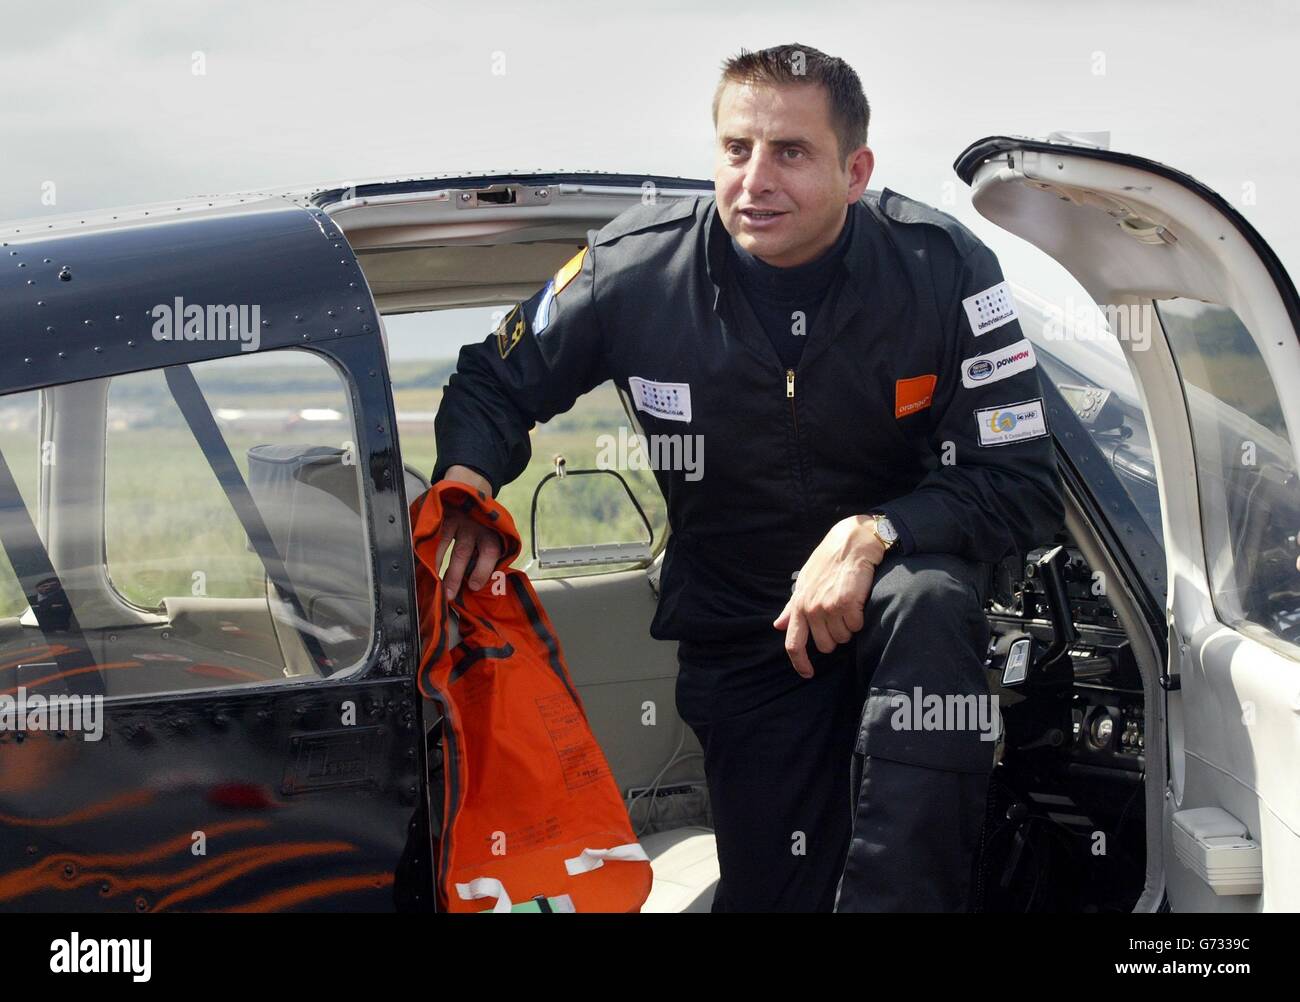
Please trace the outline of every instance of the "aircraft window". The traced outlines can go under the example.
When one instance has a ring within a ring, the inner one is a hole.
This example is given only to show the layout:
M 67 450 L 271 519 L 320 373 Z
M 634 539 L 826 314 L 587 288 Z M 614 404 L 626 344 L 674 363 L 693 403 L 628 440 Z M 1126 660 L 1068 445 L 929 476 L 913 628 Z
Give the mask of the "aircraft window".
M 1181 298 L 1156 303 L 1182 382 L 1191 419 L 1204 538 L 1216 610 L 1225 623 L 1239 628 L 1252 625 L 1289 644 L 1300 644 L 1300 573 L 1296 565 L 1296 538 L 1300 528 L 1300 487 L 1291 439 L 1272 379 L 1250 333 L 1230 308 Z
M 1107 461 L 1109 476 L 1094 475 L 1088 483 L 1107 513 L 1135 510 L 1151 535 L 1123 531 L 1118 536 L 1138 567 L 1164 563 L 1160 500 L 1149 429 L 1138 391 L 1117 337 L 1134 335 L 1120 326 L 1133 318 L 1118 314 L 1113 321 L 1098 310 L 1096 322 L 1037 324 L 1033 319 L 1043 313 L 1028 301 L 1022 321 L 1027 336 L 1034 342 L 1042 381 L 1055 386 L 1088 435 L 1089 443 L 1064 440 L 1060 444 L 1070 452 L 1093 445 Z M 1163 575 L 1160 580 L 1148 580 L 1158 597 L 1163 599 Z M 1149 324 L 1140 329 L 1150 336 Z
M 52 457 L 48 449 L 42 450 L 39 443 L 39 391 L 33 391 L 0 397 L 0 452 L 10 472 L 22 503 L 30 519 L 37 508 L 39 472 L 43 452 L 48 462 Z M 0 634 L 18 629 L 17 618 L 26 611 L 29 603 L 7 552 L 0 547 Z
M 334 675 L 361 664 L 374 633 L 368 529 L 349 392 L 339 372 L 319 355 L 289 349 L 113 377 L 108 388 L 103 512 L 105 568 L 110 585 L 146 628 L 116 631 L 117 646 L 131 642 L 113 658 L 173 666 L 169 677 L 146 677 L 144 692 Z M 218 480 L 224 453 L 238 472 Z M 132 683 L 119 681 L 108 690 L 116 696 Z
M 572 409 L 534 428 L 531 462 L 520 476 L 502 489 L 499 499 L 514 518 L 524 548 L 515 563 L 535 578 L 564 577 L 622 569 L 630 565 L 608 565 L 577 569 L 528 567 L 532 544 L 529 512 L 538 482 L 554 469 L 554 456 L 563 454 L 568 469 L 613 468 L 624 477 L 651 521 L 657 550 L 663 544 L 667 521 L 664 500 L 647 462 L 649 450 L 637 449 L 615 385 L 608 381 L 577 400 Z M 433 421 L 461 345 L 484 340 L 513 304 L 503 306 L 451 309 L 384 317 L 403 461 L 430 475 L 437 461 Z M 614 477 L 583 476 L 559 485 L 551 480 L 541 492 L 538 514 L 540 542 L 544 547 L 645 540 L 645 527 Z

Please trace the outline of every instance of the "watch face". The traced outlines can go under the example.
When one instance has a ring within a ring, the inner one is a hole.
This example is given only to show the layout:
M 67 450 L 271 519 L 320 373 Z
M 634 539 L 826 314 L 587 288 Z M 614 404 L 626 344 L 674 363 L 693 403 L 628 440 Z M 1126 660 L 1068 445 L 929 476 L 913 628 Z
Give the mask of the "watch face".
M 875 531 L 886 544 L 891 547 L 898 540 L 898 534 L 887 517 L 878 517 L 875 523 Z

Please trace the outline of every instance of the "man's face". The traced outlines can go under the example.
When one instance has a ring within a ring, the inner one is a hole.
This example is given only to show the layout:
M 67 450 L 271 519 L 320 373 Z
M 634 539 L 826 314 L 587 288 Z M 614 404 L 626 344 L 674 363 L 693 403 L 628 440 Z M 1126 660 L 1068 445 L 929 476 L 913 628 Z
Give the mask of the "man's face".
M 840 159 L 837 138 L 832 128 L 828 92 L 818 84 L 775 85 L 727 83 L 719 102 L 717 117 L 717 156 L 714 176 L 716 201 L 723 225 L 743 249 L 775 267 L 790 267 L 811 261 L 834 244 L 845 218 L 846 206 L 858 200 L 866 189 L 875 161 L 870 149 L 863 145 L 845 161 Z

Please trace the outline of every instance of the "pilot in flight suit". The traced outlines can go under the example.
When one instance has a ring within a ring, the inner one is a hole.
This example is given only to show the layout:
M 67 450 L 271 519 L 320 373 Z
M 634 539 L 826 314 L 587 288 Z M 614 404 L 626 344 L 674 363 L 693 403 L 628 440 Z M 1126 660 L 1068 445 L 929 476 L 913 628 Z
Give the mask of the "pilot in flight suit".
M 510 311 L 493 334 L 462 349 L 437 415 L 438 481 L 453 464 L 476 469 L 500 492 L 529 462 L 531 427 L 569 409 L 577 397 L 609 379 L 630 399 L 645 435 L 701 435 L 708 446 L 703 473 L 657 468 L 670 528 L 651 636 L 679 642 L 678 709 L 703 745 L 721 869 L 714 910 L 961 910 L 967 907 L 994 746 L 985 727 L 930 711 L 935 697 L 950 708 L 989 698 L 982 663 L 989 633 L 982 606 L 988 564 L 1049 537 L 1062 519 L 1053 453 L 1035 362 L 995 256 L 966 228 L 946 214 L 884 188 L 850 205 L 838 242 L 815 262 L 781 270 L 749 257 L 728 237 L 712 196 L 660 197 L 611 220 L 545 287 Z M 794 577 L 833 525 L 848 516 L 880 515 L 877 533 L 891 541 L 864 610 L 865 626 L 828 656 L 811 647 L 812 678 L 795 673 L 773 622 L 791 594 Z M 807 302 L 807 327 L 785 340 L 769 320 Z

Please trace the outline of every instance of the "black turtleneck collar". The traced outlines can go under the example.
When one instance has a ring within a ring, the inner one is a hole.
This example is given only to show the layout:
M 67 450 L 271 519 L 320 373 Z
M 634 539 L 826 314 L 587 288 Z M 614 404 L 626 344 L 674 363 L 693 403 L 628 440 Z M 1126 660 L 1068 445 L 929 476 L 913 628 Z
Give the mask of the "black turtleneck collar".
M 792 267 L 777 267 L 764 262 L 739 246 L 734 237 L 729 238 L 731 250 L 729 257 L 739 281 L 747 293 L 767 299 L 785 302 L 820 295 L 829 287 L 852 240 L 855 214 L 850 205 L 836 242 L 814 260 Z

